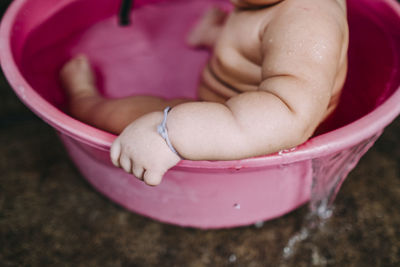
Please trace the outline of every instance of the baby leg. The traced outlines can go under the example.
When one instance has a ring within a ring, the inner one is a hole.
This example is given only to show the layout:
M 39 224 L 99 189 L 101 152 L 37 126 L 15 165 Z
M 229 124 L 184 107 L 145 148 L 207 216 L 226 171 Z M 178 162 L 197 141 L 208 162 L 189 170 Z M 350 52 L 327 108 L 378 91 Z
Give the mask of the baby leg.
M 145 96 L 136 96 L 118 99 L 108 99 L 103 97 L 99 94 L 95 85 L 95 79 L 93 71 L 86 56 L 80 55 L 67 62 L 63 67 L 60 73 L 60 78 L 63 86 L 69 98 L 69 111 L 71 115 L 80 120 L 93 126 L 119 135 L 125 127 L 142 115 L 155 111 L 161 111 L 168 106 L 172 107 L 181 103 L 192 101 L 188 99 L 183 99 L 165 100 L 159 97 Z

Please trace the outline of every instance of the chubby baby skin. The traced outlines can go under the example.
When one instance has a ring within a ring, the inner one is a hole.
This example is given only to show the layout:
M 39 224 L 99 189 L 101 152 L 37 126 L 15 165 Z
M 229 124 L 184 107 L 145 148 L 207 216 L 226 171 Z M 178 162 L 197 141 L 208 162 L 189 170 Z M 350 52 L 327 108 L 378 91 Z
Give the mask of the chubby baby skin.
M 137 96 L 120 99 L 105 99 L 97 93 L 92 70 L 85 56 L 79 56 L 66 63 L 60 73 L 62 82 L 69 96 L 71 114 L 79 119 L 102 129 L 119 134 L 111 148 L 111 158 L 113 163 L 150 185 L 158 185 L 166 171 L 178 163 L 182 158 L 192 160 L 233 160 L 268 154 L 296 146 L 306 141 L 313 133 L 317 127 L 336 107 L 346 75 L 347 63 L 348 31 L 345 0 L 232 0 L 236 10 L 227 15 L 215 9 L 205 14 L 188 37 L 188 42 L 195 46 L 211 46 L 214 52 L 202 73 L 198 91 L 199 101 L 180 99 L 167 100 L 148 96 Z M 163 120 L 163 108 L 172 106 L 167 118 L 167 126 L 169 139 L 179 156 L 173 152 L 157 131 L 157 127 Z

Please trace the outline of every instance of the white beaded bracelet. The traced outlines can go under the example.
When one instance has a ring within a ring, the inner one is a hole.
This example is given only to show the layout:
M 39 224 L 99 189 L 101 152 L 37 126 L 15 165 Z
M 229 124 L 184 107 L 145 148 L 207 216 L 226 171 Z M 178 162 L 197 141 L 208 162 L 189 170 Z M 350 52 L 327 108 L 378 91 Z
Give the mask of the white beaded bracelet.
M 168 136 L 168 132 L 166 126 L 167 118 L 168 114 L 171 109 L 169 106 L 164 109 L 164 116 L 163 120 L 159 126 L 158 124 L 157 130 L 158 132 L 161 136 L 166 142 L 169 147 L 175 154 L 179 156 L 178 152 L 175 150 L 170 141 Z

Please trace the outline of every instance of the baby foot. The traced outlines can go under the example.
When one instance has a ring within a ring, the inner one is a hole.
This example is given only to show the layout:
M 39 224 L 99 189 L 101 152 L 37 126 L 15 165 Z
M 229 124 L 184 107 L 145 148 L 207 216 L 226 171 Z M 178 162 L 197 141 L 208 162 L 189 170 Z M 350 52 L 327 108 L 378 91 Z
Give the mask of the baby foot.
M 62 68 L 60 72 L 60 80 L 68 95 L 71 99 L 89 96 L 93 96 L 97 95 L 97 91 L 95 85 L 95 77 L 93 71 L 87 58 L 85 55 L 78 55 L 67 62 Z
M 217 7 L 212 7 L 214 8 L 209 9 L 197 23 L 187 37 L 187 43 L 192 46 L 208 46 L 210 47 L 214 45 L 216 41 L 219 36 L 226 19 L 228 15 L 228 13 Z

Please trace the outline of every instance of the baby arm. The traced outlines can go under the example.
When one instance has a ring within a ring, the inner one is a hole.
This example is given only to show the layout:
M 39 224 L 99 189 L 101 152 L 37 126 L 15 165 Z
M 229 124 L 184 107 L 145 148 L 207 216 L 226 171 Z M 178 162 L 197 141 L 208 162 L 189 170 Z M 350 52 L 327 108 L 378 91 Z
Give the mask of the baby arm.
M 237 159 L 271 153 L 301 144 L 308 139 L 325 116 L 337 79 L 338 73 L 346 59 L 346 29 L 345 12 L 337 5 L 328 6 L 315 4 L 315 1 L 288 2 L 288 5 L 284 6 L 269 24 L 261 35 L 263 56 L 262 73 L 262 81 L 257 91 L 243 93 L 228 100 L 225 104 L 207 103 L 188 103 L 177 106 L 171 112 L 168 119 L 168 127 L 172 144 L 184 158 L 196 160 L 222 160 Z
M 296 133 L 299 126 L 293 113 L 278 99 L 265 92 L 249 92 L 233 98 L 228 101 L 226 105 L 212 102 L 195 102 L 182 104 L 174 107 L 168 115 L 167 126 L 169 138 L 173 146 L 183 158 L 193 160 L 227 160 L 244 158 L 269 153 L 280 149 L 288 135 L 292 138 L 289 145 L 295 145 L 303 141 Z M 179 162 L 180 158 L 172 152 L 164 140 L 157 132 L 157 127 L 163 119 L 163 112 L 152 112 L 141 117 L 129 125 L 114 142 L 111 149 L 111 158 L 115 165 L 123 168 L 126 172 L 133 173 L 137 178 L 142 179 L 149 185 L 159 185 L 165 172 Z M 287 133 L 283 138 L 279 135 L 286 127 Z M 279 119 L 273 116 L 279 108 Z

